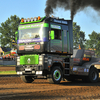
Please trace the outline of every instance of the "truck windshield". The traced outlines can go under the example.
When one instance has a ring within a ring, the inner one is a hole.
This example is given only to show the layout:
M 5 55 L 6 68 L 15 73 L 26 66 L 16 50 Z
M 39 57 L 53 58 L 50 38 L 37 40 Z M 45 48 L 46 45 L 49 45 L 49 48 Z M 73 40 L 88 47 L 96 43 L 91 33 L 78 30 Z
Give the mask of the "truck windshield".
M 43 27 L 41 28 L 33 28 L 29 29 L 19 30 L 19 39 L 28 39 L 41 38 L 45 37 L 46 36 L 42 33 L 45 33 L 45 31 Z

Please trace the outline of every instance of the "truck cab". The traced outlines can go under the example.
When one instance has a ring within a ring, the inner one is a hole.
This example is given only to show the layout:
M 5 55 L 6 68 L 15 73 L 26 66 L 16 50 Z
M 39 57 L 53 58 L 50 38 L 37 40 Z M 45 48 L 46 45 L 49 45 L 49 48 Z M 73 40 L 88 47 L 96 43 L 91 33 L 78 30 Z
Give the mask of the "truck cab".
M 22 19 L 19 25 L 17 35 L 17 52 L 19 56 L 17 58 L 16 71 L 19 76 L 20 74 L 21 79 L 25 82 L 32 82 L 36 76 L 40 75 L 45 76 L 47 77 L 49 81 L 54 83 L 58 83 L 60 82 L 62 77 L 70 74 L 70 65 L 71 63 L 70 58 L 73 53 L 73 41 L 72 24 L 72 20 L 68 20 L 52 17 L 33 17 L 35 18 Z

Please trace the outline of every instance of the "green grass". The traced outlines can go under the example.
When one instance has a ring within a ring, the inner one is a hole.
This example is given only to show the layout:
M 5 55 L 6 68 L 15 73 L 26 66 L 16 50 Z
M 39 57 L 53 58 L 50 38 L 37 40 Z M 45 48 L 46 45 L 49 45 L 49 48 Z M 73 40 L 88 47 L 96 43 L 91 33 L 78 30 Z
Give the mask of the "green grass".
M 16 65 L 0 65 L 0 66 L 4 66 L 7 67 L 5 66 L 9 67 L 7 66 L 11 67 L 9 66 L 16 67 Z
M 0 75 L 7 75 L 12 74 L 16 74 L 16 71 L 0 71 Z

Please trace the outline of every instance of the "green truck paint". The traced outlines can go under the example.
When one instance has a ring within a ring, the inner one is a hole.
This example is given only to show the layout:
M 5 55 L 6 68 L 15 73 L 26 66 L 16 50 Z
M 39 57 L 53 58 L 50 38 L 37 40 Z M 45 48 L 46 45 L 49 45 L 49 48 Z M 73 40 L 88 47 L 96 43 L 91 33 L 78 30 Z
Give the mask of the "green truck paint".
M 39 64 L 39 55 L 23 55 L 25 56 L 20 56 L 20 65 L 28 65 Z

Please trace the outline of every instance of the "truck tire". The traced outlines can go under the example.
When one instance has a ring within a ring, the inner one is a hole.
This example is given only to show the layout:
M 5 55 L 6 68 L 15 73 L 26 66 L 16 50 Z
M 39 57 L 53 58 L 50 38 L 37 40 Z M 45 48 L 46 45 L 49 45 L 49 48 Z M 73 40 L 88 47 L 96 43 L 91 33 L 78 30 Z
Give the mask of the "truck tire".
M 97 82 L 98 82 L 99 77 L 99 73 L 97 69 L 93 67 L 92 67 L 89 72 L 88 79 L 87 81 L 92 83 Z
M 48 77 L 47 78 L 50 83 L 59 84 L 62 78 L 62 71 L 60 67 L 55 66 L 51 71 L 51 74 L 46 76 Z
M 26 83 L 32 83 L 34 80 L 32 76 L 27 76 L 21 75 L 23 76 L 20 76 L 22 81 L 24 81 Z

